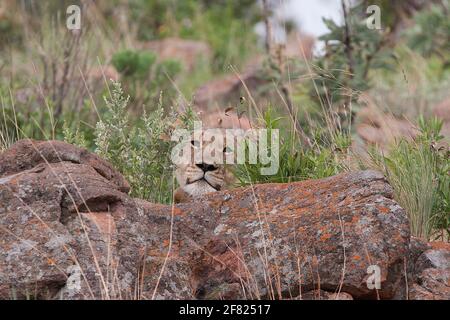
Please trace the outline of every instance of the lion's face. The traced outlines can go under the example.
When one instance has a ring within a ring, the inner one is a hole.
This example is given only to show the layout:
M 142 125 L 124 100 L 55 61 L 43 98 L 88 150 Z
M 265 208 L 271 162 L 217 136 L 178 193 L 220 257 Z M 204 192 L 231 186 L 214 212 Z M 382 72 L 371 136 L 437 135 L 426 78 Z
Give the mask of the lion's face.
M 190 141 L 184 142 L 184 147 L 191 150 L 190 154 L 183 155 L 183 159 L 182 163 L 177 165 L 176 172 L 176 178 L 181 188 L 190 195 L 195 197 L 203 194 L 222 190 L 225 187 L 231 182 L 233 178 L 228 166 L 224 162 L 225 157 L 230 156 L 231 151 L 221 143 L 217 144 L 212 137 L 203 134 L 198 138 L 192 137 Z M 195 159 L 195 155 L 200 156 L 200 158 Z

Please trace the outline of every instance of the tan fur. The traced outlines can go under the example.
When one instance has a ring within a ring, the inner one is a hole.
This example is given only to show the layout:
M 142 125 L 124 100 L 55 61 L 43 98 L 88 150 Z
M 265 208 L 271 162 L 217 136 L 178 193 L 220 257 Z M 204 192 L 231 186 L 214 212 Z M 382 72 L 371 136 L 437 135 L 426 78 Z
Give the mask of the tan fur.
M 214 169 L 205 172 L 194 162 L 193 155 L 195 151 L 199 151 L 199 146 L 191 145 L 191 141 L 185 142 L 189 144 L 192 152 L 191 159 L 183 164 L 178 165 L 175 172 L 178 183 L 180 186 L 175 192 L 175 202 L 184 202 L 208 193 L 223 190 L 231 186 L 234 181 L 234 177 L 230 170 L 230 166 L 229 165 L 217 163 L 213 157 L 203 152 L 212 142 L 202 138 L 202 149 L 200 150 L 203 154 L 203 165 L 213 166 Z
M 201 112 L 199 114 L 200 121 L 201 120 L 206 128 L 211 128 L 234 129 L 238 129 L 247 130 L 253 128 L 249 120 L 245 115 L 241 115 L 239 118 L 235 111 L 231 111 L 227 112 L 220 110 L 217 111 Z
M 232 165 L 222 164 L 218 164 L 210 155 L 203 153 L 204 149 L 208 147 L 211 143 L 207 137 L 201 136 L 202 144 L 203 162 L 207 165 L 214 165 L 217 169 L 205 172 L 194 163 L 194 159 L 184 159 L 186 164 L 178 165 L 175 172 L 178 183 L 180 186 L 175 192 L 174 198 L 176 203 L 185 202 L 205 194 L 230 188 L 235 184 L 235 178 L 231 169 Z M 224 111 L 226 110 L 216 110 L 218 111 L 199 112 L 199 117 L 202 122 L 204 129 L 215 129 L 225 136 L 225 129 L 241 129 L 245 131 L 252 128 L 252 125 L 247 117 L 243 115 L 238 116 L 234 110 Z M 191 151 L 196 151 L 195 146 L 190 145 Z M 231 155 L 225 153 L 224 156 Z

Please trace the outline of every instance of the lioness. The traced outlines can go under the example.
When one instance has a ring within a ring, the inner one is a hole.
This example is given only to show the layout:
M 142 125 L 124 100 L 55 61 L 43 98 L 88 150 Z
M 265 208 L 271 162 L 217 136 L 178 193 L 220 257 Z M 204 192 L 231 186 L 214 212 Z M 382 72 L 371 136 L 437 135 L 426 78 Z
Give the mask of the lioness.
M 215 138 L 204 134 L 204 131 L 201 136 L 197 137 L 185 142 L 184 148 L 190 148 L 191 153 L 183 155 L 182 163 L 177 165 L 175 173 L 178 183 L 180 187 L 175 191 L 174 197 L 175 203 L 184 202 L 205 194 L 222 190 L 231 187 L 235 181 L 235 179 L 231 170 L 231 165 L 225 164 L 223 160 L 227 157 L 234 156 L 232 150 L 226 146 L 226 141 L 217 145 Z M 224 115 L 218 113 L 200 117 L 208 120 L 204 123 L 204 129 L 214 129 L 218 136 L 225 137 L 225 129 L 231 129 L 242 128 L 244 131 L 250 127 L 245 124 L 249 123 L 247 119 L 237 119 L 236 115 Z M 201 161 L 194 161 L 194 153 L 201 154 Z M 209 152 L 214 148 L 214 152 Z M 224 117 L 222 121 L 220 117 Z M 235 126 L 239 123 L 239 127 Z M 223 154 L 216 154 L 221 152 Z

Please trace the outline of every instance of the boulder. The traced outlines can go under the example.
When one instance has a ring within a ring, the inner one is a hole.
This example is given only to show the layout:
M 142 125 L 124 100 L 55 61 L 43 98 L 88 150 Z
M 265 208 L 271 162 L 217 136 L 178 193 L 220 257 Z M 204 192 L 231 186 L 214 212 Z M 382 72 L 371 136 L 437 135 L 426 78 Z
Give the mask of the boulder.
M 21 140 L 0 155 L 0 298 L 74 299 L 240 299 L 263 298 L 336 299 L 405 298 L 408 291 L 405 287 L 405 265 L 411 265 L 409 278 L 414 279 L 409 286 L 410 298 L 420 298 L 410 293 L 415 284 L 422 291 L 430 292 L 433 283 L 445 284 L 447 256 L 428 252 L 429 245 L 422 246 L 410 240 L 408 220 L 404 211 L 392 198 L 392 189 L 381 174 L 373 171 L 362 171 L 347 173 L 324 179 L 282 184 L 265 184 L 208 194 L 194 201 L 173 206 L 151 203 L 128 196 L 129 184 L 110 164 L 88 151 L 62 142 Z M 374 278 L 368 266 L 380 268 L 380 289 L 371 289 L 368 283 Z M 439 294 L 431 290 L 430 299 Z
M 418 131 L 416 127 L 411 121 L 394 117 L 392 114 L 384 113 L 372 107 L 366 107 L 359 111 L 356 116 L 356 132 L 365 144 L 374 144 L 385 150 L 395 141 L 401 138 L 412 139 L 417 135 Z
M 376 145 L 387 152 L 394 142 L 402 138 L 412 140 L 419 134 L 419 128 L 414 122 L 404 117 L 397 117 L 390 113 L 379 110 L 370 96 L 366 95 L 360 101 L 368 103 L 368 106 L 363 108 L 357 112 L 355 122 L 356 132 L 362 143 L 355 146 L 354 150 L 358 152 L 365 151 L 367 145 Z M 432 116 L 439 118 L 443 123 L 441 134 L 446 139 L 439 143 L 439 147 L 448 148 L 448 144 L 450 137 L 450 98 L 446 98 L 435 106 L 432 111 Z
M 141 49 L 151 51 L 157 54 L 158 61 L 171 60 L 178 60 L 188 71 L 192 71 L 202 61 L 207 63 L 210 61 L 212 54 L 211 48 L 204 42 L 171 37 L 159 40 L 147 41 L 137 46 Z
M 147 203 L 130 198 L 127 194 L 129 187 L 122 175 L 112 168 L 110 164 L 90 152 L 59 141 L 42 142 L 29 140 L 22 140 L 0 155 L 0 298 L 71 299 L 129 299 L 159 297 L 178 299 L 193 298 L 182 270 L 188 268 L 184 261 L 169 261 L 166 267 L 165 278 L 159 281 L 158 290 L 153 290 L 159 274 L 155 271 L 160 265 L 160 257 L 164 257 L 169 239 L 170 222 L 166 206 L 162 212 L 159 205 L 151 205 L 151 216 L 145 215 Z M 151 272 L 151 276 L 144 281 L 145 272 Z M 175 279 L 181 279 L 178 284 Z
M 1 154 L 0 163 L 0 177 L 12 176 L 14 174 L 29 170 L 37 167 L 41 164 L 49 164 L 64 162 L 85 165 L 94 169 L 99 174 L 116 185 L 121 192 L 129 192 L 129 185 L 122 175 L 115 170 L 110 164 L 94 154 L 84 149 L 78 148 L 64 142 L 58 141 L 44 141 L 23 140 L 13 145 L 5 152 Z
M 408 251 L 409 239 L 408 221 L 404 211 L 392 198 L 392 189 L 381 174 L 373 171 L 361 171 L 319 180 L 314 180 L 285 184 L 268 184 L 207 195 L 196 203 L 183 204 L 178 207 L 192 219 L 202 236 L 191 239 L 202 248 L 192 260 L 194 285 L 197 297 L 208 297 L 211 292 L 224 283 L 243 285 L 245 298 L 275 298 L 292 297 L 298 295 L 301 287 L 303 292 L 318 289 L 335 292 L 346 292 L 357 298 L 377 298 L 377 292 L 367 287 L 368 274 L 367 268 L 372 265 L 379 266 L 381 273 L 381 289 L 377 291 L 380 298 L 393 298 L 400 284 L 404 260 Z
M 248 96 L 248 93 L 255 95 L 260 87 L 269 83 L 263 74 L 261 67 L 257 63 L 250 65 L 239 75 L 232 73 L 212 80 L 198 88 L 195 93 L 193 102 L 196 107 L 201 110 L 206 110 L 220 106 L 235 106 L 239 105 L 241 96 Z
M 415 262 L 412 274 L 412 279 L 413 281 L 411 290 L 409 292 L 409 299 L 416 300 L 450 300 L 450 243 L 436 242 L 430 242 L 427 247 L 420 255 Z

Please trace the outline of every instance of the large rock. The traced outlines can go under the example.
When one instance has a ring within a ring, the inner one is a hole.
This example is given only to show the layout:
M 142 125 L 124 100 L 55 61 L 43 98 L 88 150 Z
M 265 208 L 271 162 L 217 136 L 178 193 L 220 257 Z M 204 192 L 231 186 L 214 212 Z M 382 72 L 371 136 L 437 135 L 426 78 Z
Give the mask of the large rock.
M 367 145 L 376 145 L 387 153 L 394 143 L 400 139 L 414 140 L 420 132 L 419 128 L 414 122 L 405 117 L 397 117 L 387 112 L 384 112 L 378 109 L 370 96 L 364 96 L 363 102 L 367 102 L 368 106 L 361 109 L 356 115 L 355 124 L 357 136 L 361 139 L 362 144 L 356 145 L 354 150 L 358 152 L 365 151 Z M 443 147 L 448 149 L 450 140 L 450 98 L 446 98 L 435 106 L 432 111 L 432 116 L 440 119 L 443 123 L 441 134 L 446 139 L 438 144 L 438 148 Z
M 431 242 L 424 249 L 419 256 L 414 262 L 414 269 L 412 273 L 412 285 L 409 291 L 409 299 L 416 300 L 450 300 L 450 244 L 441 242 Z
M 22 140 L 0 155 L 0 298 L 66 298 L 70 299 L 137 298 L 156 296 L 171 298 L 193 298 L 181 268 L 188 269 L 182 261 L 168 262 L 164 278 L 160 282 L 158 290 L 154 290 L 155 282 L 148 281 L 142 282 L 144 270 L 151 270 L 159 264 L 158 258 L 164 256 L 169 238 L 169 222 L 167 209 L 160 213 L 158 204 L 152 206 L 151 215 L 145 215 L 142 206 L 147 205 L 125 195 L 130 188 L 123 177 L 106 162 L 85 150 L 58 141 L 46 142 Z M 170 288 L 170 292 L 165 292 L 166 288 Z M 153 254 L 148 255 L 146 249 Z
M 394 142 L 400 138 L 413 139 L 419 132 L 416 126 L 410 121 L 406 119 L 399 119 L 390 114 L 384 113 L 372 107 L 366 107 L 359 111 L 356 116 L 356 132 L 363 141 L 363 143 L 376 145 L 385 150 Z
M 22 140 L 0 155 L 0 297 L 7 298 L 105 299 L 110 298 L 132 299 L 243 298 L 325 298 L 330 299 L 353 298 L 405 298 L 405 265 L 417 265 L 410 262 L 411 251 L 408 221 L 404 211 L 392 198 L 392 190 L 381 174 L 373 171 L 354 172 L 324 179 L 285 184 L 267 184 L 209 194 L 197 201 L 173 206 L 154 204 L 127 196 L 128 184 L 108 163 L 85 150 L 58 141 L 44 142 Z M 381 287 L 377 290 L 367 288 L 371 275 L 367 267 L 379 266 Z M 419 261 L 427 248 L 421 248 L 413 257 Z M 425 291 L 430 286 L 421 282 Z
M 138 45 L 141 49 L 148 50 L 155 52 L 159 61 L 162 61 L 170 59 L 179 61 L 187 70 L 191 71 L 198 66 L 200 62 L 209 63 L 212 53 L 211 49 L 206 43 L 199 41 L 176 38 L 171 37 L 159 40 L 155 40 L 142 43 Z
M 207 297 L 225 284 L 241 283 L 246 289 L 245 297 L 286 297 L 298 295 L 300 285 L 304 292 L 315 288 L 331 291 L 344 291 L 356 298 L 376 298 L 377 292 L 366 287 L 369 276 L 366 269 L 371 265 L 377 265 L 381 271 L 381 288 L 377 294 L 382 298 L 392 298 L 399 287 L 405 257 L 408 251 L 409 237 L 408 222 L 404 211 L 392 198 L 392 190 L 381 174 L 371 171 L 365 171 L 341 175 L 325 179 L 286 184 L 269 184 L 208 195 L 195 204 L 186 204 L 179 206 L 195 223 L 202 236 L 191 239 L 203 249 L 193 261 L 193 276 L 198 296 Z
M 269 83 L 264 75 L 260 65 L 256 63 L 249 66 L 240 74 L 231 73 L 210 81 L 197 89 L 195 93 L 193 102 L 195 106 L 201 110 L 207 110 L 215 107 L 224 106 L 235 106 L 239 105 L 241 96 L 255 95 L 260 87 Z

